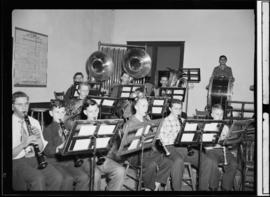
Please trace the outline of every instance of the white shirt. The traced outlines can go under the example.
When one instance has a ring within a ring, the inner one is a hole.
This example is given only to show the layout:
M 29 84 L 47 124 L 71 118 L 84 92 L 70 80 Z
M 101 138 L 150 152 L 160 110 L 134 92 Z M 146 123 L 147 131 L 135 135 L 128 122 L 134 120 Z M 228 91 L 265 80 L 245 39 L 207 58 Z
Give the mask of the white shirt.
M 12 117 L 12 148 L 14 148 L 20 144 L 21 144 L 21 136 L 22 138 L 21 131 L 21 122 L 22 120 L 17 116 L 13 114 Z M 40 151 L 43 151 L 46 146 L 48 142 L 45 140 L 44 139 L 43 135 L 41 131 L 41 127 L 38 121 L 35 119 L 31 117 L 29 117 L 29 120 L 32 126 L 37 127 L 40 132 L 41 140 L 43 144 L 43 150 Z M 15 157 L 13 157 L 13 160 L 23 158 L 25 155 L 25 151 L 23 150 Z M 25 121 L 23 121 L 23 127 L 27 133 L 29 136 L 29 134 L 27 131 L 27 127 Z

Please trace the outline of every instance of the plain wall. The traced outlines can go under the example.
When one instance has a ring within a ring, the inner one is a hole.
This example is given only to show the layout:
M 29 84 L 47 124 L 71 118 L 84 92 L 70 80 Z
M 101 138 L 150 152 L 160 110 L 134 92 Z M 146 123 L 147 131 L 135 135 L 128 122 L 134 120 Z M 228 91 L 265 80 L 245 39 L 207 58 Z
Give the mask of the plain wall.
M 87 77 L 85 66 L 86 61 L 91 54 L 98 49 L 98 41 L 111 42 L 111 30 L 113 26 L 113 10 L 14 10 L 12 14 L 12 35 L 14 35 L 15 27 L 19 27 L 25 29 L 48 35 L 48 56 L 47 79 L 47 87 L 13 87 L 13 91 L 25 91 L 30 97 L 30 102 L 49 102 L 50 99 L 54 98 L 54 91 L 60 92 L 62 91 L 66 91 L 73 82 L 72 78 L 75 72 L 81 72 Z
M 235 80 L 233 91 L 232 100 L 245 101 L 254 101 L 254 97 L 253 92 L 249 90 L 249 86 L 254 84 L 254 55 L 255 45 L 254 41 L 255 37 L 255 16 L 253 10 L 131 10 L 119 10 L 115 12 L 115 19 L 114 34 L 112 40 L 117 43 L 126 43 L 126 40 L 133 41 L 185 41 L 183 68 L 200 68 L 201 72 L 201 82 L 192 84 L 195 87 L 189 89 L 188 108 L 188 115 L 193 115 L 196 109 L 203 110 L 207 103 L 207 91 L 205 88 L 208 83 L 214 67 L 218 65 L 219 56 L 224 54 L 228 57 L 227 65 L 232 67 L 233 73 Z
M 254 20 L 255 16 L 253 10 L 14 10 L 12 20 L 12 26 L 13 36 L 15 26 L 48 35 L 49 42 L 48 51 L 47 88 L 25 88 L 13 87 L 13 92 L 19 90 L 27 92 L 31 98 L 31 102 L 45 102 L 54 97 L 52 91 L 66 91 L 72 82 L 72 77 L 75 72 L 80 71 L 86 75 L 85 66 L 85 62 L 92 52 L 98 49 L 98 40 L 107 43 L 126 44 L 126 41 L 185 41 L 184 58 L 184 68 L 201 68 L 201 82 L 192 84 L 194 87 L 189 89 L 188 108 L 188 115 L 194 114 L 196 109 L 203 110 L 207 102 L 207 91 L 205 88 L 208 83 L 214 67 L 218 65 L 218 60 L 219 56 L 225 54 L 228 58 L 227 65 L 232 68 L 235 79 L 232 100 L 247 101 L 254 101 L 253 92 L 249 90 L 249 86 L 254 84 L 254 51 L 255 27 Z

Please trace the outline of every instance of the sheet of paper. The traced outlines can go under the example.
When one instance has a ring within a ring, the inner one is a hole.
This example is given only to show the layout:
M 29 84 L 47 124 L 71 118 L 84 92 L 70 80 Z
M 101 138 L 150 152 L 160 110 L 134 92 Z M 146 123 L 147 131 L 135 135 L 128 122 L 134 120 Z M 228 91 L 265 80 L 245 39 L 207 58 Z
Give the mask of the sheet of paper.
M 93 98 L 91 99 L 96 101 L 99 106 L 101 102 L 101 99 L 100 99 Z
M 195 71 L 190 71 L 190 74 L 193 75 L 197 74 L 199 72 Z
M 198 77 L 196 76 L 191 76 L 190 79 L 193 80 L 198 80 Z
M 208 123 L 210 124 L 205 124 L 204 129 L 202 130 L 207 131 L 218 131 L 218 126 L 217 128 L 218 123 Z
M 241 109 L 242 108 L 242 104 L 240 103 L 231 103 L 231 107 L 235 110 L 236 109 Z
M 88 124 L 84 124 L 86 125 L 81 125 L 80 128 L 80 132 L 79 130 L 78 136 L 86 136 L 93 135 L 96 128 L 96 126 L 94 125 Z
M 254 114 L 254 112 L 244 112 L 243 115 L 244 118 L 252 118 Z
M 197 123 L 188 123 L 188 121 L 185 125 L 185 127 L 184 131 L 196 131 L 197 129 Z
M 213 138 L 217 135 L 214 133 L 203 133 L 202 140 L 204 142 L 211 142 L 216 138 Z
M 131 91 L 131 87 L 123 87 L 122 90 L 122 92 L 130 92 Z
M 151 143 L 153 141 L 154 137 L 149 139 L 148 139 L 144 141 L 145 145 L 147 143 Z
M 184 90 L 180 89 L 176 90 L 174 90 L 174 94 L 183 94 L 184 92 Z
M 133 92 L 138 88 L 141 86 L 133 86 L 132 88 L 132 92 Z
M 120 97 L 123 98 L 129 98 L 130 94 L 131 93 L 128 93 L 122 92 Z
M 100 125 L 99 132 L 98 130 L 98 135 L 112 135 L 116 125 L 109 125 L 104 124 Z
M 139 142 L 139 139 L 134 139 L 136 140 L 133 140 L 128 148 L 128 150 L 136 149 Z
M 104 99 L 102 105 L 103 106 L 113 106 L 114 100 Z
M 172 94 L 172 91 L 171 90 L 167 90 L 166 93 L 168 95 Z
M 97 150 L 99 148 L 106 148 L 110 139 L 110 137 L 106 137 L 104 138 L 97 138 L 96 141 L 96 146 Z
M 91 140 L 92 139 L 77 139 L 74 146 L 72 151 L 87 150 L 90 144 Z
M 153 103 L 154 106 L 158 106 L 156 105 L 160 106 L 164 105 L 164 100 L 154 100 Z
M 193 133 L 185 133 L 182 135 L 181 142 L 192 142 L 195 134 Z
M 254 110 L 254 104 L 245 104 L 244 106 L 244 110 Z
M 144 134 L 147 135 L 148 134 L 151 127 L 150 125 L 147 125 L 145 129 Z
M 162 107 L 152 107 L 152 113 L 159 114 L 161 114 L 162 110 Z
M 79 95 L 77 91 L 74 92 L 74 97 L 78 97 Z
M 138 129 L 135 135 L 136 136 L 141 136 L 143 131 L 143 128 L 139 128 L 141 129 Z
M 173 98 L 174 99 L 182 100 L 183 98 L 183 96 L 178 95 L 174 95 Z

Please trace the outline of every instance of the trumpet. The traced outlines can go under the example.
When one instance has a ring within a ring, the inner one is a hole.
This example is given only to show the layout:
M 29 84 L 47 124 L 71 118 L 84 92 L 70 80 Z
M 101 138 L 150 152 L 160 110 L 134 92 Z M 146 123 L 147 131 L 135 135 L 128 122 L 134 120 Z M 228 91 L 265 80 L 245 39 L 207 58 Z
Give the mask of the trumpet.
M 38 169 L 42 169 L 46 168 L 48 164 L 45 160 L 45 155 L 40 150 L 38 144 L 34 144 L 32 143 L 29 145 L 33 146 L 34 152 L 38 162 Z M 30 121 L 27 114 L 25 112 L 24 114 L 24 119 L 26 123 L 27 127 L 27 128 L 29 135 L 34 135 L 33 131 L 32 130 Z
M 62 131 L 62 135 L 63 135 L 65 140 L 67 140 L 67 133 L 68 133 L 62 120 L 60 119 L 59 118 L 59 123 Z M 75 167 L 79 167 L 83 164 L 83 160 L 78 158 L 79 157 L 75 156 L 74 161 L 74 165 Z

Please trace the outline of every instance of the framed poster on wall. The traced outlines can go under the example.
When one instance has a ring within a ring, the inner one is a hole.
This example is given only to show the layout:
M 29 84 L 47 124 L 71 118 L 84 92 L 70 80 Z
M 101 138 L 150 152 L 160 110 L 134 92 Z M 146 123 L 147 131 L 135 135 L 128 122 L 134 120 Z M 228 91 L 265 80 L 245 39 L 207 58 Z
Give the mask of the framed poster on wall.
M 14 68 L 13 77 L 15 87 L 47 87 L 47 67 L 48 59 L 47 61 L 48 47 L 48 36 L 43 34 L 27 30 L 21 28 L 15 27 L 15 35 L 13 41 L 13 64 Z

